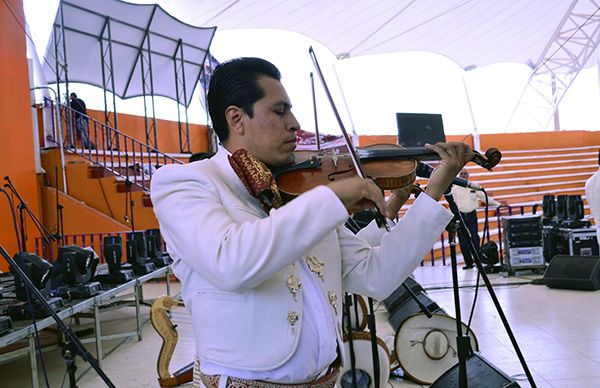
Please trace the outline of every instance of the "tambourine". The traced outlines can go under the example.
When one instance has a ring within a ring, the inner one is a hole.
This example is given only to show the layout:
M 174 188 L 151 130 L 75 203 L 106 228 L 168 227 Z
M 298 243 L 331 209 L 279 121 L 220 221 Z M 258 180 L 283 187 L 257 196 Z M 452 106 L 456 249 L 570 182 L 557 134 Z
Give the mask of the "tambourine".
M 420 313 L 411 316 L 404 320 L 397 332 L 394 341 L 395 354 L 398 365 L 403 369 L 405 376 L 421 384 L 430 384 L 458 362 L 456 338 L 457 334 L 456 327 L 456 319 L 446 315 L 434 313 L 430 319 L 424 314 Z M 478 342 L 474 333 L 471 329 L 469 333 L 472 350 L 479 351 Z M 467 326 L 462 322 L 463 335 L 467 333 Z
M 374 387 L 374 374 L 371 338 L 371 333 L 361 331 L 352 333 L 352 341 L 355 357 L 355 368 L 359 377 L 357 387 L 359 388 Z M 383 340 L 378 337 L 376 337 L 379 360 L 379 371 L 380 381 L 379 388 L 386 388 L 389 379 L 390 362 L 390 356 L 388 348 Z M 347 334 L 344 337 L 344 343 L 346 358 L 345 365 L 341 368 L 339 377 L 336 383 L 337 387 L 351 386 L 352 377 L 349 344 Z M 361 380 L 361 375 L 365 373 L 368 377 L 369 381 Z

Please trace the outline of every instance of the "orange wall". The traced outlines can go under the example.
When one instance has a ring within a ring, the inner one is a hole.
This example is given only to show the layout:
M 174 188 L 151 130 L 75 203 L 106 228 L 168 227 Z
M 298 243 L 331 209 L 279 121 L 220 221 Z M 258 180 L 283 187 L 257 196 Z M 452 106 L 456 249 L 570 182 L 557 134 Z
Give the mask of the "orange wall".
M 91 208 L 84 203 L 59 191 L 59 201 L 63 208 L 63 231 L 65 235 L 102 233 L 122 231 L 129 231 L 130 227 L 111 218 L 98 211 Z M 46 187 L 41 189 L 43 208 L 44 206 L 43 217 L 46 225 L 57 225 L 56 200 L 56 191 L 50 187 Z
M 480 135 L 481 148 L 484 150 L 491 147 L 495 147 L 502 151 L 503 149 L 510 150 L 547 149 L 577 147 L 596 145 L 600 145 L 600 131 L 552 131 L 550 132 L 532 132 L 501 134 L 490 134 Z
M 564 148 L 600 145 L 600 131 L 550 131 L 546 132 L 531 132 L 499 134 L 484 134 L 480 135 L 480 142 L 482 151 L 494 146 L 500 150 L 522 150 L 541 149 Z M 361 147 L 379 143 L 390 144 L 397 144 L 397 137 L 394 135 L 363 135 L 359 137 L 359 143 Z M 473 140 L 472 135 L 450 135 L 446 137 L 446 141 L 461 141 L 473 146 Z
M 2 137 L 0 144 L 0 177 L 9 176 L 15 186 L 34 214 L 40 218 L 40 200 L 36 178 L 33 143 L 33 135 L 31 115 L 28 70 L 26 55 L 25 35 L 21 26 L 25 26 L 22 0 L 6 0 L 0 3 L 0 133 Z M 1 199 L 0 207 L 0 242 L 12 256 L 18 249 L 14 229 L 12 225 L 10 211 L 4 194 Z M 27 220 L 28 229 L 28 251 L 33 251 L 35 237 L 39 235 L 33 226 L 31 220 Z M 8 267 L 4 259 L 0 259 L 0 271 L 6 271 Z M 8 7 L 13 11 L 19 20 L 15 20 Z
M 378 144 L 397 144 L 397 136 L 393 135 L 359 135 L 359 144 L 361 147 L 365 147 L 369 145 Z M 473 140 L 472 135 L 446 135 L 446 141 L 461 141 L 473 146 Z
M 160 151 L 168 153 L 180 153 L 178 122 L 174 121 L 156 119 L 156 128 L 158 147 Z M 145 142 L 146 138 L 145 121 L 144 117 L 120 113 L 118 115 L 118 130 L 140 141 Z M 207 128 L 205 125 L 193 124 L 189 124 L 190 144 L 190 150 L 192 153 L 208 151 L 208 141 Z M 99 111 L 89 109 L 88 114 L 99 122 L 104 123 L 104 111 Z M 150 138 L 150 144 L 154 143 L 152 132 Z M 185 123 L 182 123 L 183 133 L 185 133 Z M 185 139 L 183 136 L 184 149 L 185 151 Z M 151 120 L 148 120 L 148 125 L 151 126 Z

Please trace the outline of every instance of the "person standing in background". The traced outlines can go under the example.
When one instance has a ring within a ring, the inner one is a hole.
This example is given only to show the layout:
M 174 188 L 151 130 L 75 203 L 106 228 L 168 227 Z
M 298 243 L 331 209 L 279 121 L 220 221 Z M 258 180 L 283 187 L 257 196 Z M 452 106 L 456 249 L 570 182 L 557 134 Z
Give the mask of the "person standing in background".
M 81 99 L 77 97 L 76 93 L 70 93 L 70 108 L 74 110 L 76 133 L 81 139 L 82 147 L 87 148 L 95 149 L 96 145 L 91 142 L 88 135 L 89 119 L 87 115 L 87 111 L 85 102 Z M 75 147 L 74 140 L 71 138 L 69 145 Z
M 600 217 L 600 167 L 585 183 L 585 192 L 587 201 L 589 205 L 591 214 L 594 219 L 594 223 L 596 227 L 597 238 L 600 246 L 600 230 L 599 225 Z M 600 166 L 600 149 L 598 155 L 598 162 L 599 168 Z

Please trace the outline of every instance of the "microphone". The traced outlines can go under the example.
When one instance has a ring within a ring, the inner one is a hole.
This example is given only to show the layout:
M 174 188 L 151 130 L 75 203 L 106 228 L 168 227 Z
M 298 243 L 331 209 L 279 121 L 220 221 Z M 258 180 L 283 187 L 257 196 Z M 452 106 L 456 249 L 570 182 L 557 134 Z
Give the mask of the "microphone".
M 434 168 L 425 163 L 419 161 L 416 171 L 416 175 L 423 178 L 429 178 Z M 455 177 L 452 183 L 455 185 L 475 190 L 481 191 L 482 187 L 476 184 L 459 177 Z

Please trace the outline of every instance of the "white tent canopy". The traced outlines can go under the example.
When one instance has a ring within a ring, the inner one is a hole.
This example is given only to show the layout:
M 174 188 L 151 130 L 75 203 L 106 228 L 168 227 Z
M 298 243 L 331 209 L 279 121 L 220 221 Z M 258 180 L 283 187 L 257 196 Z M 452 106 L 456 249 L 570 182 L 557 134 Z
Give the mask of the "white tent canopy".
M 189 104 L 202 69 L 205 58 L 216 28 L 201 28 L 185 24 L 174 18 L 157 5 L 143 5 L 131 4 L 116 0 L 68 0 L 63 2 L 55 17 L 53 32 L 45 54 L 44 73 L 49 83 L 56 80 L 56 61 L 55 38 L 59 50 L 65 50 L 64 58 L 59 54 L 58 66 L 68 66 L 68 82 L 80 82 L 102 87 L 122 98 L 149 95 L 148 82 L 144 85 L 142 77 L 142 70 L 146 79 L 151 78 L 153 94 L 166 97 Z M 106 82 L 106 68 L 103 69 L 102 49 L 107 50 L 109 39 L 112 45 L 112 59 L 106 53 L 104 57 L 112 62 L 112 73 L 114 77 L 114 92 L 111 82 Z M 177 73 L 180 78 L 180 89 L 177 90 Z M 183 82 L 186 86 L 184 95 L 181 89 Z M 110 40 L 107 24 L 107 20 L 110 25 Z M 148 62 L 142 66 L 141 60 Z M 65 29 L 63 36 L 61 26 Z
M 564 19 L 577 4 L 576 12 L 582 20 L 573 22 L 581 25 L 598 20 L 600 3 L 592 0 L 515 0 L 507 1 L 485 0 L 388 0 L 366 1 L 328 0 L 321 1 L 307 0 L 280 0 L 276 1 L 254 0 L 170 0 L 163 3 L 166 10 L 183 21 L 196 25 L 217 25 L 220 29 L 271 28 L 291 30 L 308 36 L 322 43 L 336 54 L 339 58 L 404 51 L 428 51 L 446 56 L 465 68 L 479 67 L 490 64 L 504 62 L 516 62 L 534 65 L 538 63 Z
M 361 2 L 336 0 L 311 1 L 304 0 L 127 0 L 153 8 L 155 2 L 173 17 L 194 26 L 217 26 L 219 32 L 213 42 L 211 50 L 219 60 L 242 56 L 261 56 L 270 60 L 284 71 L 284 82 L 294 101 L 294 111 L 308 130 L 313 120 L 307 74 L 313 70 L 306 53 L 308 39 L 301 42 L 292 33 L 272 30 L 276 28 L 294 32 L 317 41 L 339 58 L 350 56 L 350 60 L 336 61 L 334 55 L 322 52 L 320 58 L 332 72 L 326 75 L 345 89 L 333 97 L 348 106 L 357 129 L 374 133 L 393 133 L 395 129 L 394 112 L 405 111 L 443 113 L 445 127 L 452 133 L 462 133 L 473 124 L 483 132 L 504 131 L 527 79 L 559 48 L 565 49 L 556 62 L 562 69 L 554 69 L 558 74 L 596 65 L 600 15 L 600 0 L 518 0 L 506 1 L 484 0 L 366 0 Z M 598 102 L 598 71 L 587 69 L 578 79 L 561 106 L 561 129 L 597 128 L 600 117 L 592 107 Z M 443 55 L 459 66 L 455 68 L 448 64 L 442 68 L 439 61 L 429 61 L 438 56 L 425 53 L 415 62 L 415 50 Z M 539 130 L 534 121 L 526 118 L 513 125 L 514 130 Z M 319 120 L 324 128 L 336 128 L 326 109 L 319 109 Z M 99 49 L 95 40 L 85 51 L 86 56 L 99 58 Z M 112 0 L 88 1 L 91 8 L 116 2 Z M 78 54 L 68 53 L 70 82 L 74 80 L 71 60 Z M 100 80 L 101 72 L 98 62 L 94 61 L 94 75 Z M 519 63 L 531 66 L 514 65 L 486 66 L 490 64 L 507 62 Z M 120 15 L 124 20 L 135 19 L 129 11 Z M 120 102 L 120 108 L 128 104 L 135 106 L 134 100 Z M 465 95 L 471 98 L 472 108 L 465 103 Z M 169 86 L 173 86 L 171 74 L 166 77 Z M 139 83 L 140 74 L 130 76 Z M 474 68 L 478 70 L 466 72 L 459 70 Z M 322 99 L 317 86 L 317 101 Z M 195 120 L 204 120 L 201 112 Z M 586 35 L 591 42 L 584 42 Z

